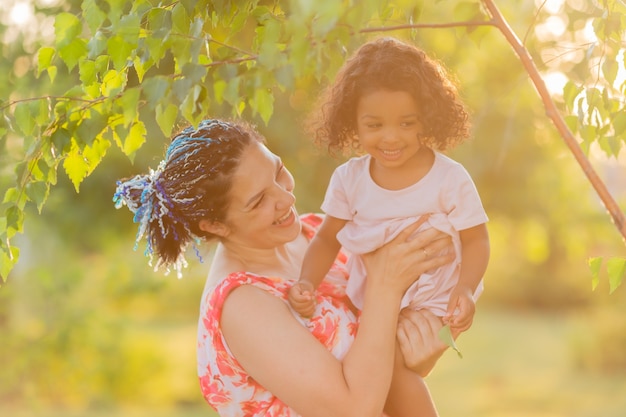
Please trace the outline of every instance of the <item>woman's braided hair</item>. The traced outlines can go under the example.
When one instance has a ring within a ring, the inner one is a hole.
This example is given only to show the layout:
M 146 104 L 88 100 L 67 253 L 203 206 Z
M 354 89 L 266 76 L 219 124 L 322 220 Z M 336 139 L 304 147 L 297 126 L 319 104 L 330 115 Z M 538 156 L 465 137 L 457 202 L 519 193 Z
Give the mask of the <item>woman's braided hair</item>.
M 174 136 L 165 154 L 165 158 L 156 169 L 144 174 L 118 181 L 113 200 L 117 209 L 125 205 L 135 214 L 133 222 L 138 223 L 135 249 L 141 239 L 146 236 L 146 255 L 152 259 L 155 253 L 157 257 L 155 270 L 164 265 L 168 272 L 171 266 L 182 276 L 182 268 L 187 266 L 184 254 L 187 245 L 198 240 L 217 238 L 213 234 L 200 230 L 199 222 L 204 219 L 221 222 L 225 220 L 233 174 L 246 147 L 255 141 L 264 142 L 263 138 L 253 127 L 241 122 L 228 122 L 216 120 L 203 120 L 197 128 L 189 127 Z M 194 250 L 199 254 L 194 243 Z

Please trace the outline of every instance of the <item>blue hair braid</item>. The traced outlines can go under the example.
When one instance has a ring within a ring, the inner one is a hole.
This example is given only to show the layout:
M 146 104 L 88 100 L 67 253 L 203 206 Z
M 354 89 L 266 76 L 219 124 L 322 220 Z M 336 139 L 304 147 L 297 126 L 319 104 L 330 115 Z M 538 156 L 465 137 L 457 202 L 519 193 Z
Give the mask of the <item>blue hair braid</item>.
M 168 272 L 172 266 L 177 272 L 178 277 L 182 277 L 182 269 L 188 265 L 183 253 L 190 242 L 197 256 L 202 260 L 196 242 L 216 237 L 199 229 L 199 222 L 204 219 L 224 221 L 232 175 L 246 146 L 256 140 L 262 142 L 262 137 L 251 127 L 242 123 L 227 122 L 216 120 L 203 120 L 197 128 L 189 127 L 174 136 L 165 154 L 165 158 L 155 170 L 150 169 L 149 173 L 118 181 L 113 199 L 116 209 L 126 205 L 134 215 L 133 221 L 138 224 L 134 249 L 145 236 L 147 241 L 145 253 L 150 259 L 150 266 L 155 254 L 158 259 L 154 270 L 164 265 Z

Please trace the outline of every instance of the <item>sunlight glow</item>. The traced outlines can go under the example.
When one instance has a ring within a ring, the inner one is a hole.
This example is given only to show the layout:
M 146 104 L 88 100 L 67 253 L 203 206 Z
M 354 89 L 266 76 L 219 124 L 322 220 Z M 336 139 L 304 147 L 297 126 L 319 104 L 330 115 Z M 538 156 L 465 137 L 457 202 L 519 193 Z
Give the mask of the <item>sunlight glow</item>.
M 568 80 L 568 78 L 561 72 L 549 72 L 541 75 L 545 84 L 551 96 L 563 96 L 563 89 Z
M 565 2 L 565 0 L 536 0 L 535 3 L 537 7 L 541 6 L 543 3 L 543 9 L 549 13 L 551 14 L 555 14 L 559 13 Z
M 11 22 L 17 25 L 22 26 L 27 24 L 31 22 L 34 17 L 32 4 L 28 2 L 16 2 L 11 9 L 9 14 Z

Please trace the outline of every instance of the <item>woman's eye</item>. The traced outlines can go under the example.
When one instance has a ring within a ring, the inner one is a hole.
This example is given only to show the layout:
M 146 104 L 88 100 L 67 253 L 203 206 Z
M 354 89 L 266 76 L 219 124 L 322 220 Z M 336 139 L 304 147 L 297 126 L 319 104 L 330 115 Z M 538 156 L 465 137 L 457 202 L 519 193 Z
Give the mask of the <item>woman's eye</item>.
M 264 198 L 264 196 L 261 196 L 253 206 L 252 209 L 255 209 L 259 207 Z

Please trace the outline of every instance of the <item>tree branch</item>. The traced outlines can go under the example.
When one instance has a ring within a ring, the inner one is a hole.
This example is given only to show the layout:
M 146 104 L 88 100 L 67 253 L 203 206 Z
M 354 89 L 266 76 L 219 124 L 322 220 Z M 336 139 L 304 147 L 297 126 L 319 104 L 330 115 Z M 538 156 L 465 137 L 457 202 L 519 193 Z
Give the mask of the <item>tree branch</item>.
M 503 17 L 493 0 L 481 0 L 491 15 L 491 22 L 499 29 L 520 59 L 542 100 L 548 117 L 550 118 L 582 169 L 605 206 L 616 227 L 621 234 L 626 245 L 626 222 L 624 214 L 592 166 L 573 134 L 567 126 L 550 95 L 542 78 L 529 53 Z
M 357 32 L 361 33 L 382 32 L 388 31 L 423 28 L 442 28 L 465 27 L 490 26 L 495 26 L 495 22 L 492 20 L 487 20 L 485 21 L 467 21 L 443 23 L 433 23 L 411 24 L 383 27 L 375 27 L 362 29 Z

